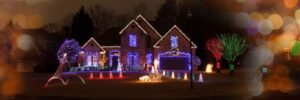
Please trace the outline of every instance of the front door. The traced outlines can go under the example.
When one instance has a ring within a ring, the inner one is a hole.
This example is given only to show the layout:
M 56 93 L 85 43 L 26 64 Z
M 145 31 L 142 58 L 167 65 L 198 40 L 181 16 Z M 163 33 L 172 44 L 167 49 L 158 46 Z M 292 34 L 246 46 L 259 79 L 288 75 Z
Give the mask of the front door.
M 112 65 L 113 69 L 116 69 L 118 67 L 119 61 L 119 56 L 112 56 Z

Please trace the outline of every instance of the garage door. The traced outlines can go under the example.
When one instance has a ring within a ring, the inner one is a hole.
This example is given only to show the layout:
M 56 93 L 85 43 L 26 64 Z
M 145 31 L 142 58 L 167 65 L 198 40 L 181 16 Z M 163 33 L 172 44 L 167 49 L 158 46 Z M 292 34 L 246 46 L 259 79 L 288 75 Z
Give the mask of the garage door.
M 189 57 L 187 56 L 174 57 L 164 56 L 166 57 L 162 56 L 160 58 L 160 69 L 165 70 L 188 70 L 189 62 Z

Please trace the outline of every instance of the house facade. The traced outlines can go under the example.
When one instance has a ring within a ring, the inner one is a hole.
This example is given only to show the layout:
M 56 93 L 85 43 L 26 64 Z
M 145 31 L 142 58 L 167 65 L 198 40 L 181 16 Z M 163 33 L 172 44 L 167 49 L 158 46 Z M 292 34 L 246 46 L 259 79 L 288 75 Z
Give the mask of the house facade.
M 162 37 L 155 29 L 143 16 L 139 15 L 135 19 L 130 21 L 119 33 L 120 41 L 120 45 L 114 46 L 108 46 L 104 44 L 100 44 L 92 37 L 82 48 L 86 55 L 85 65 L 94 65 L 89 63 L 93 60 L 95 62 L 100 59 L 99 55 L 104 55 L 107 57 L 105 65 L 110 67 L 114 69 L 121 65 L 125 69 L 129 70 L 131 69 L 146 70 L 149 66 L 153 65 L 155 60 L 158 60 L 160 69 L 169 70 L 187 70 L 191 67 L 190 64 L 191 56 L 195 56 L 195 53 L 197 46 L 175 25 Z M 90 47 L 92 43 L 95 46 Z M 86 56 L 92 54 L 94 56 Z M 99 64 L 95 64 L 96 67 Z M 192 44 L 192 46 L 189 45 Z M 189 52 L 192 51 L 192 53 Z

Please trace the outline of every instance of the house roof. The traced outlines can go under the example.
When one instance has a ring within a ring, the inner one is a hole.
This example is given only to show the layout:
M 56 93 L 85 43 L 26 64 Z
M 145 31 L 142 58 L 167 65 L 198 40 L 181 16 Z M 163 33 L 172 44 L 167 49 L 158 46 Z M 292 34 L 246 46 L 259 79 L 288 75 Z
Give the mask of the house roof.
M 146 19 L 141 15 L 141 14 L 137 16 L 136 19 L 137 21 L 140 17 L 153 31 L 161 38 L 162 37 L 158 32 Z
M 136 24 L 137 25 L 139 29 L 141 29 L 144 33 L 145 34 L 147 35 L 147 33 L 135 20 L 131 20 L 126 26 L 127 27 L 125 27 L 118 33 L 121 34 L 132 24 Z
M 171 33 L 172 30 L 178 30 L 180 34 L 181 33 L 189 42 L 190 40 L 191 39 L 184 34 L 186 33 L 183 33 L 175 24 L 161 39 L 156 43 L 155 43 L 153 47 L 155 48 L 159 48 L 158 44 L 170 33 Z M 192 48 L 197 48 L 197 47 L 192 41 L 192 46 L 193 44 Z
M 94 42 L 95 42 L 100 49 L 105 53 L 106 52 L 104 48 L 103 48 L 93 37 L 89 39 L 82 47 L 83 48 L 85 48 L 89 43 L 93 41 Z

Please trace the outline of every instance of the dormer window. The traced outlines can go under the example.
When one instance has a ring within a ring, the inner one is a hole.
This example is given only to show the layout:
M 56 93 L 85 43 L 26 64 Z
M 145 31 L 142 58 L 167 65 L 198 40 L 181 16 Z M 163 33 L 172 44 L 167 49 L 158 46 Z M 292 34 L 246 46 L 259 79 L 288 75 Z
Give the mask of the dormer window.
M 132 47 L 136 47 L 137 45 L 137 36 L 132 34 L 130 34 L 129 37 L 129 46 Z
M 178 46 L 178 36 L 171 36 L 171 47 L 173 48 L 177 48 Z

